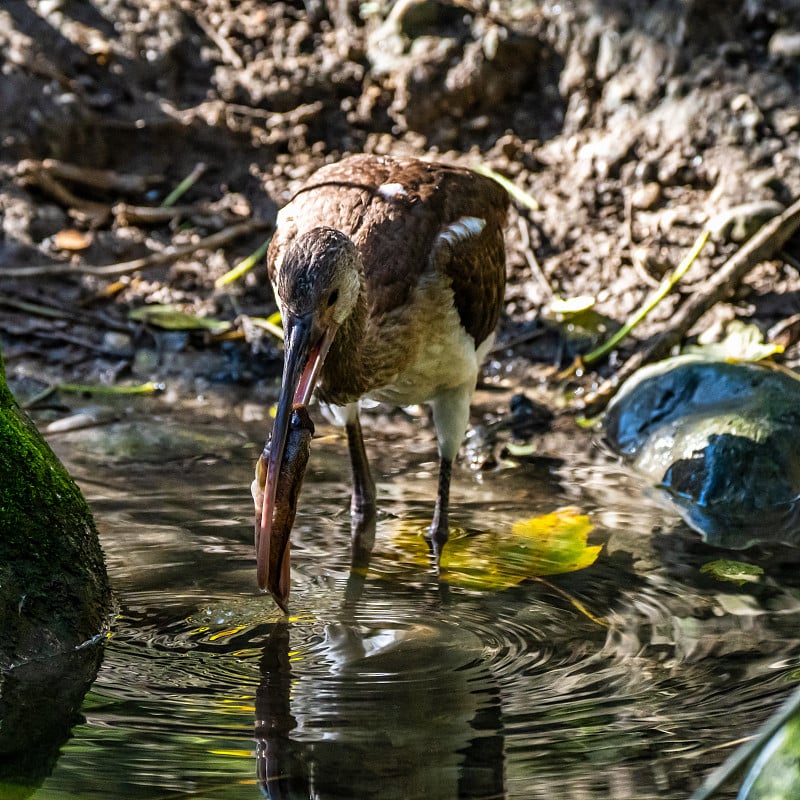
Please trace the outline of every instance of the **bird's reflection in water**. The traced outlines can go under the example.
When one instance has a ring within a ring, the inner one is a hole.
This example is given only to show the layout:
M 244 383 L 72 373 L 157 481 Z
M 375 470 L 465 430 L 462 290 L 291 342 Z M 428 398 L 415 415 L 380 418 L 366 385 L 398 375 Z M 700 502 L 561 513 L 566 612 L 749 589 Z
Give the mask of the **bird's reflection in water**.
M 261 664 L 261 681 L 256 693 L 256 715 L 255 726 L 257 778 L 263 793 L 272 800 L 284 800 L 294 797 L 308 797 L 313 795 L 292 793 L 293 782 L 302 784 L 294 788 L 301 789 L 307 781 L 300 766 L 292 763 L 294 754 L 290 736 L 297 723 L 291 712 L 290 698 L 292 678 L 289 655 L 290 638 L 288 622 L 282 621 L 275 625 L 264 648 Z M 293 776 L 298 776 L 299 781 L 293 781 Z
M 291 622 L 276 623 L 262 651 L 260 684 L 257 690 L 255 728 L 258 782 L 264 795 L 272 800 L 347 798 L 394 800 L 452 800 L 505 797 L 501 694 L 484 659 L 481 640 L 460 626 L 438 621 L 435 612 L 410 622 L 376 622 L 375 608 L 359 608 L 358 598 L 364 565 L 354 552 L 354 568 L 340 619 L 327 624 L 319 641 L 301 654 L 302 643 L 294 642 Z
M 293 674 L 290 659 L 290 625 L 277 623 L 265 647 L 261 663 L 261 683 L 257 690 L 255 731 L 258 781 L 264 795 L 272 800 L 359 798 L 449 800 L 504 797 L 503 745 L 499 691 L 485 689 L 489 678 L 470 665 L 461 671 L 446 657 L 439 671 L 429 642 L 416 648 L 413 639 L 428 632 L 424 626 L 365 634 L 355 625 L 330 625 L 324 642 L 331 659 L 340 659 L 328 677 L 301 678 Z M 410 649 L 414 676 L 409 681 L 393 674 L 405 648 Z M 388 658 L 389 674 L 367 664 L 372 659 Z M 421 674 L 418 659 L 426 661 L 429 668 Z

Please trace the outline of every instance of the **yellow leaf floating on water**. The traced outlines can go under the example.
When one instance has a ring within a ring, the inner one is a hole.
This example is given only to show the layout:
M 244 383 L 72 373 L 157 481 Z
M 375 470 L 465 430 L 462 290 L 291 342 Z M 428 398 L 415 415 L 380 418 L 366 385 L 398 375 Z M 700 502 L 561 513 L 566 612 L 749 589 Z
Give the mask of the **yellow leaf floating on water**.
M 576 571 L 588 567 L 596 561 L 603 546 L 587 545 L 587 539 L 593 527 L 588 517 L 572 506 L 537 517 L 515 523 L 510 532 L 491 532 L 451 538 L 444 549 L 440 563 L 440 575 L 451 585 L 476 590 L 503 590 L 516 585 L 527 579 Z M 397 540 L 402 547 L 413 552 L 415 562 L 427 563 L 427 548 L 418 534 L 406 530 L 401 532 Z
M 536 565 L 538 577 L 576 571 L 587 567 L 595 562 L 602 548 L 601 545 L 588 545 L 587 540 L 594 527 L 587 516 L 574 507 L 566 507 L 545 515 L 514 523 L 512 527 L 512 537 L 518 537 L 532 563 Z

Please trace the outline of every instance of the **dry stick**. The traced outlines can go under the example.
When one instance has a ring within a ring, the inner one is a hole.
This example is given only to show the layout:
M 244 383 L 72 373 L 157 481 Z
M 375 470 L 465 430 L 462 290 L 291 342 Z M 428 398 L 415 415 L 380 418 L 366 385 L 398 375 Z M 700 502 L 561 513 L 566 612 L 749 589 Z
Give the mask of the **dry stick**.
M 672 319 L 670 328 L 659 334 L 650 346 L 629 358 L 612 378 L 603 383 L 598 390 L 585 398 L 584 409 L 588 417 L 602 411 L 623 381 L 645 364 L 666 357 L 675 346 L 679 344 L 696 322 L 715 304 L 733 294 L 745 276 L 759 264 L 773 257 L 800 227 L 800 198 L 781 214 L 768 222 L 710 278 L 704 283 L 703 287 L 686 302 Z
M 20 163 L 17 172 L 24 177 L 26 173 L 33 173 L 42 170 L 58 179 L 65 180 L 103 190 L 113 190 L 131 194 L 138 194 L 147 191 L 150 186 L 163 180 L 162 176 L 154 175 L 140 176 L 142 175 L 121 173 L 111 170 L 85 167 L 53 159 L 45 159 L 41 161 L 27 160 Z
M 628 319 L 624 325 L 605 342 L 582 357 L 581 361 L 587 366 L 605 357 L 615 348 L 617 344 L 629 335 L 675 287 L 697 258 L 705 245 L 710 235 L 709 228 L 705 228 L 696 240 L 692 249 L 675 270 L 662 282 L 657 291 L 652 294 L 644 304 Z
M 229 113 L 241 116 L 251 120 L 259 120 L 265 122 L 264 128 L 275 128 L 285 125 L 291 126 L 303 123 L 311 119 L 323 109 L 323 103 L 319 101 L 300 105 L 295 108 L 285 112 L 275 112 L 244 105 L 231 103 L 220 100 L 204 101 L 196 106 L 185 109 L 179 109 L 165 100 L 160 100 L 159 107 L 164 113 L 181 124 L 188 125 L 198 118 L 202 119 L 206 116 L 215 116 L 222 113 Z
M 54 264 L 4 269 L 0 271 L 0 276 L 7 278 L 21 278 L 47 275 L 86 274 L 104 277 L 117 276 L 134 272 L 160 265 L 168 264 L 202 249 L 212 249 L 220 247 L 237 238 L 270 227 L 269 223 L 262 221 L 252 221 L 234 225 L 187 245 L 167 248 L 165 251 L 129 261 L 103 266 L 74 266 L 70 264 Z
M 216 213 L 209 203 L 201 203 L 180 206 L 174 205 L 168 207 L 138 206 L 121 202 L 114 205 L 111 210 L 116 221 L 123 225 L 159 225 L 167 222 L 171 222 L 177 218 L 187 218 L 202 214 Z
M 212 42 L 216 45 L 220 52 L 224 63 L 238 70 L 242 70 L 245 65 L 241 57 L 223 35 L 217 31 L 213 24 L 200 13 L 187 7 L 190 4 L 184 3 L 182 5 L 185 11 L 191 15 L 195 22 Z
M 99 221 L 108 217 L 111 212 L 110 205 L 86 200 L 79 197 L 61 183 L 48 170 L 43 169 L 31 169 L 22 174 L 23 179 L 33 184 L 50 195 L 64 206 L 92 217 Z
M 547 301 L 552 301 L 555 296 L 554 292 L 547 277 L 537 259 L 533 250 L 531 243 L 527 219 L 522 214 L 518 218 L 518 226 L 522 239 L 522 248 L 524 257 L 532 274 L 536 279 L 545 294 Z

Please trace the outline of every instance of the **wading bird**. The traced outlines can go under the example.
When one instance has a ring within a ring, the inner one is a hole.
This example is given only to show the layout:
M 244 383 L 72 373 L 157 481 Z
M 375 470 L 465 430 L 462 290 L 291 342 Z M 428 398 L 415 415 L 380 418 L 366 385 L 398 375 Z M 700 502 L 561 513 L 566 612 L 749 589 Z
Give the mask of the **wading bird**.
M 271 437 L 262 457 L 265 467 L 263 496 L 255 488 L 257 579 L 285 611 L 289 588 L 289 535 L 305 462 L 310 423 L 300 418 L 314 390 L 346 431 L 353 478 L 351 510 L 356 522 L 374 514 L 376 496 L 358 417 L 358 401 L 363 398 L 402 406 L 428 402 L 432 408 L 440 459 L 438 493 L 429 536 L 437 560 L 448 537 L 448 507 L 452 463 L 464 438 L 479 367 L 493 341 L 505 286 L 505 254 L 503 232 L 509 197 L 496 182 L 463 168 L 409 158 L 356 155 L 318 169 L 280 212 L 266 261 L 284 327 L 284 375 Z

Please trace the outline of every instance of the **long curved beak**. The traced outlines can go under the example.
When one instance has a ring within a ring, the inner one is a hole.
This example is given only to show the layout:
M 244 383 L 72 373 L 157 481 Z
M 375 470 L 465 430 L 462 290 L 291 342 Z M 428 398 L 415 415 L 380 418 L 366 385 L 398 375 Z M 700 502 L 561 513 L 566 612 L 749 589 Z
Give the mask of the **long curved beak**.
M 285 451 L 293 409 L 298 406 L 307 406 L 337 327 L 333 325 L 322 331 L 314 330 L 312 314 L 300 316 L 287 313 L 284 320 L 284 366 L 283 379 L 268 451 L 263 502 L 260 510 L 256 508 L 255 538 L 257 561 L 257 577 L 259 588 L 268 589 L 280 607 L 285 611 L 290 585 L 289 530 L 275 530 L 273 525 L 277 503 L 288 503 L 292 487 L 279 486 L 280 470 Z

